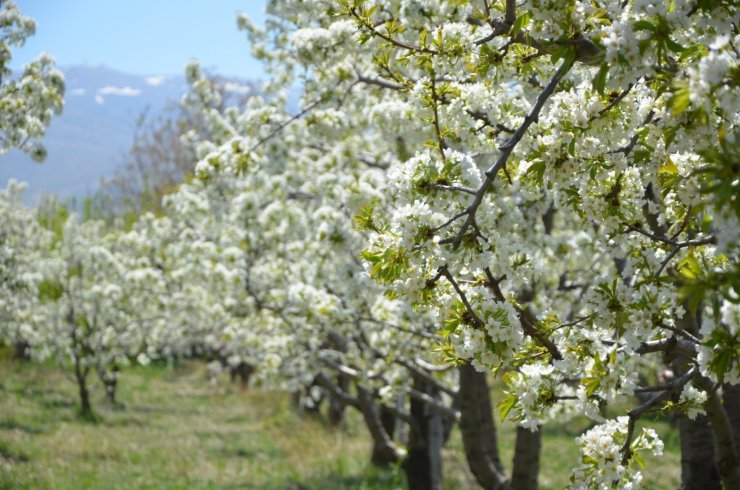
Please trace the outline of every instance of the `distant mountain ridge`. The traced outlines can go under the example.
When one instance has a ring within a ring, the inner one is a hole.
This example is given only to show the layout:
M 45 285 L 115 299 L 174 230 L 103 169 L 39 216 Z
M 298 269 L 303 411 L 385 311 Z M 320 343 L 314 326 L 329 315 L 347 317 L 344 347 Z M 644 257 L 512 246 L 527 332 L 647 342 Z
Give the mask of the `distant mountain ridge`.
M 54 118 L 43 141 L 48 151 L 47 160 L 42 164 L 37 164 L 19 150 L 0 156 L 0 186 L 4 187 L 10 178 L 30 183 L 25 199 L 30 203 L 37 203 L 42 195 L 52 193 L 63 199 L 83 196 L 96 191 L 102 179 L 112 176 L 132 143 L 138 116 L 145 111 L 152 115 L 160 113 L 168 103 L 180 101 L 187 88 L 184 75 L 134 75 L 114 70 L 100 65 L 62 67 L 66 80 L 65 108 L 62 115 Z M 229 82 L 230 89 L 236 92 L 250 90 L 248 83 Z

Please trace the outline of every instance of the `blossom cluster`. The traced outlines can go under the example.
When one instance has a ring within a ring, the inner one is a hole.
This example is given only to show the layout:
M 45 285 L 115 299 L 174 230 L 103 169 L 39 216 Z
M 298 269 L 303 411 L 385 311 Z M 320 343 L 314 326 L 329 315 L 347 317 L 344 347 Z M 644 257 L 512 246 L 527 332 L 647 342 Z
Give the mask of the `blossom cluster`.
M 629 417 L 623 416 L 614 420 L 610 420 L 589 430 L 577 439 L 577 443 L 580 447 L 584 463 L 575 469 L 572 476 L 573 488 L 605 490 L 616 487 L 627 489 L 634 489 L 641 488 L 642 473 L 636 468 L 640 466 L 633 460 L 629 463 L 625 463 L 622 456 L 622 448 L 626 443 L 634 457 L 639 457 L 639 451 L 649 451 L 656 456 L 662 455 L 663 449 L 663 444 L 653 429 L 645 429 L 633 440 L 627 441 Z
M 0 155 L 14 148 L 20 148 L 38 162 L 43 161 L 46 156 L 46 150 L 40 141 L 54 114 L 58 114 L 62 111 L 65 86 L 63 73 L 54 67 L 54 60 L 49 54 L 43 53 L 35 60 L 25 66 L 23 71 L 15 77 L 7 66 L 12 58 L 11 48 L 22 46 L 27 38 L 35 33 L 35 20 L 21 14 L 13 0 L 1 0 L 0 5 Z

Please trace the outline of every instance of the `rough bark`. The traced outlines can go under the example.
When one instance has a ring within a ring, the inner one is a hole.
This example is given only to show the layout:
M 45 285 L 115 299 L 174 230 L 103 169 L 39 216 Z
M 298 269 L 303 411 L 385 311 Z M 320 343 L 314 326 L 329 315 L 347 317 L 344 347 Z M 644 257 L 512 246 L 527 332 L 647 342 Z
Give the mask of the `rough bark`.
M 723 384 L 723 397 L 722 402 L 729 419 L 734 437 L 735 446 L 736 450 L 740 452 L 740 385 L 735 385 Z
M 409 490 L 443 490 L 443 477 L 441 451 L 444 440 L 444 422 L 441 414 L 419 399 L 411 397 L 410 402 L 410 409 L 412 420 L 409 433 L 408 452 L 403 464 Z M 414 378 L 414 388 L 434 398 L 440 397 L 432 385 L 418 378 Z
M 80 401 L 80 415 L 82 419 L 93 420 L 94 416 L 90 399 L 89 390 L 87 386 L 87 378 L 89 371 L 89 367 L 82 367 L 79 357 L 75 356 L 74 360 L 75 368 L 75 375 L 78 386 L 78 390 Z
M 693 421 L 684 414 L 678 414 L 678 425 L 681 449 L 681 490 L 687 490 L 696 489 L 721 490 L 719 475 L 714 463 L 714 443 L 712 433 L 706 417 L 702 415 L 698 416 Z
M 718 471 L 715 465 L 714 438 L 707 418 L 701 415 L 692 420 L 684 413 L 678 413 L 677 418 L 681 450 L 681 490 L 701 489 L 712 490 L 721 490 L 721 484 Z M 679 327 L 693 334 L 698 332 L 696 317 L 692 314 L 687 312 L 677 323 Z M 685 358 L 679 357 L 673 361 L 672 366 L 677 377 L 686 373 L 688 369 Z
M 740 461 L 735 444 L 735 439 L 729 417 L 722 404 L 719 396 L 715 391 L 711 391 L 712 382 L 704 377 L 698 380 L 698 385 L 708 393 L 708 398 L 704 405 L 711 430 L 714 436 L 714 449 L 716 468 L 725 489 L 740 489 Z
M 493 418 L 489 389 L 485 374 L 477 371 L 469 363 L 459 366 L 460 387 L 458 396 L 460 413 L 460 429 L 467 461 L 471 471 L 480 485 L 487 490 L 495 490 L 510 489 L 509 483 L 506 478 L 498 453 L 496 429 Z
M 542 432 L 540 427 L 534 432 L 522 427 L 518 427 L 517 432 L 511 487 L 515 490 L 537 490 L 542 436 Z

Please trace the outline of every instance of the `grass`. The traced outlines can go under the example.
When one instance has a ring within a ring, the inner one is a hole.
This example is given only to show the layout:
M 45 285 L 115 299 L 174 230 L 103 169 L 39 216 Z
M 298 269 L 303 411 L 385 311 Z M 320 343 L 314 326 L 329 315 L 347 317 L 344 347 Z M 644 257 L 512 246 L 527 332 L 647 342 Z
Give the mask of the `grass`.
M 379 470 L 369 465 L 370 442 L 358 414 L 351 410 L 346 431 L 326 426 L 321 420 L 297 415 L 290 405 L 289 395 L 281 392 L 242 390 L 230 384 L 212 385 L 201 362 L 186 362 L 174 369 L 158 366 L 132 368 L 122 374 L 118 395 L 124 409 L 106 404 L 101 386 L 95 387 L 93 399 L 98 423 L 85 422 L 76 417 L 75 385 L 71 376 L 52 366 L 14 362 L 0 357 L 0 490 L 80 490 L 84 489 L 213 490 L 239 489 L 290 490 L 325 489 L 404 489 L 403 476 L 399 469 Z M 573 439 L 589 426 L 586 420 L 576 420 L 569 423 L 545 428 L 540 483 L 542 489 L 566 488 L 571 468 L 579 456 Z M 679 461 L 677 437 L 664 421 L 657 426 L 666 444 L 666 456 L 651 463 L 645 474 L 646 488 L 667 489 L 679 486 Z M 454 432 L 444 452 L 446 489 L 475 489 L 474 479 L 467 469 L 458 431 Z M 515 426 L 505 423 L 498 427 L 503 460 L 510 463 L 513 452 Z

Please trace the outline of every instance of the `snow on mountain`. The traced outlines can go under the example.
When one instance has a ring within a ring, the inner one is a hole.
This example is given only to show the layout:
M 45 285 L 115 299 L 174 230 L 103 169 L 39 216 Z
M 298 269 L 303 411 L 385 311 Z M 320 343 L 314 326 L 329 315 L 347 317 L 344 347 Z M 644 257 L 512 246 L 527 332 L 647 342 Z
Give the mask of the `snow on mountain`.
M 70 66 L 64 70 L 67 88 L 63 115 L 54 118 L 43 141 L 49 153 L 44 164 L 37 164 L 20 151 L 15 150 L 0 157 L 0 186 L 4 187 L 9 178 L 29 182 L 26 198 L 31 203 L 37 202 L 42 194 L 53 193 L 62 198 L 79 197 L 95 191 L 103 177 L 110 177 L 132 143 L 137 117 L 147 110 L 151 114 L 157 114 L 170 102 L 179 101 L 187 88 L 183 75 L 163 75 L 141 76 L 124 73 L 100 65 Z

